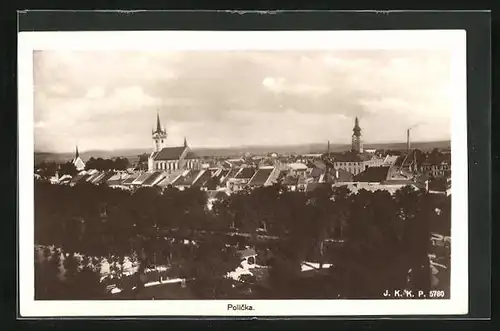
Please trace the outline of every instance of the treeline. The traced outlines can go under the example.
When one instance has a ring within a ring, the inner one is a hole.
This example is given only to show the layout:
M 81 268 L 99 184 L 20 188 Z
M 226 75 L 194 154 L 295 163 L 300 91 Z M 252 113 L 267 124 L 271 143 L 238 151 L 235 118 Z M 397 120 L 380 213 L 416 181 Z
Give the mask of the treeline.
M 59 176 L 68 175 L 73 176 L 77 174 L 78 172 L 76 168 L 73 163 L 68 161 L 67 163 L 58 164 L 54 162 L 43 162 L 35 166 L 35 173 L 39 175 L 44 179 L 49 179 L 57 174 L 58 172 Z
M 129 292 L 135 285 L 139 291 L 141 287 L 140 275 L 148 265 L 170 265 L 169 275 L 188 279 L 188 286 L 199 298 L 220 298 L 237 296 L 231 282 L 223 276 L 238 267 L 237 245 L 238 239 L 225 233 L 237 231 L 253 234 L 249 241 L 258 242 L 257 229 L 266 229 L 268 234 L 281 238 L 272 244 L 260 246 L 260 259 L 270 266 L 268 287 L 260 295 L 266 298 L 318 297 L 333 298 L 380 298 L 386 289 L 397 288 L 429 289 L 430 275 L 428 255 L 431 229 L 437 224 L 446 229 L 449 223 L 449 205 L 447 200 L 438 200 L 432 195 L 406 188 L 392 196 L 385 192 L 362 191 L 354 195 L 344 188 L 322 188 L 309 193 L 289 192 L 279 185 L 240 192 L 227 197 L 221 194 L 208 211 L 206 193 L 195 188 L 180 191 L 171 187 L 162 192 L 154 188 L 140 188 L 134 193 L 86 184 L 69 187 L 37 182 L 35 188 L 35 240 L 38 245 L 54 245 L 71 259 L 78 253 L 97 258 L 88 262 L 86 272 L 90 276 L 105 257 L 121 270 L 126 256 L 138 261 L 139 270 L 128 286 Z M 301 262 L 308 258 L 335 265 L 322 280 L 304 282 L 300 270 Z M 325 245 L 325 238 L 345 239 L 344 244 L 330 247 Z M 36 290 L 46 288 L 41 280 L 36 286 Z M 185 245 L 186 239 L 195 244 Z M 44 297 L 54 297 L 46 293 Z
M 43 162 L 36 165 L 34 170 L 36 174 L 40 175 L 43 179 L 48 179 L 56 175 L 56 171 L 60 176 L 64 175 L 68 175 L 75 176 L 78 172 L 75 166 L 72 162 L 68 161 L 68 162 L 60 164 L 53 162 Z M 119 157 L 114 159 L 109 159 L 95 158 L 91 157 L 85 164 L 85 169 L 90 170 L 94 169 L 99 171 L 116 170 L 125 170 L 130 167 L 130 163 L 128 159 Z
M 86 163 L 85 167 L 88 171 L 94 169 L 99 171 L 114 170 L 125 170 L 130 167 L 130 163 L 128 159 L 119 157 L 114 159 L 110 159 L 96 158 L 91 157 Z

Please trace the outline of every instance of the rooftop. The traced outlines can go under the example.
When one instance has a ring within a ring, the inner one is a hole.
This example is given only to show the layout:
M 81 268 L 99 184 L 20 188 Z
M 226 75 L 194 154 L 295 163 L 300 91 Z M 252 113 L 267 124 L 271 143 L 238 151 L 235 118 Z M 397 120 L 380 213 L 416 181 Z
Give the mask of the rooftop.
M 185 159 L 200 159 L 200 157 L 195 153 L 190 151 L 186 154 Z
M 153 173 L 152 173 L 148 178 L 143 181 L 142 185 L 147 186 L 152 186 L 155 182 L 155 181 L 159 179 L 162 174 L 162 172 L 158 171 Z
M 132 183 L 132 184 L 137 185 L 142 185 L 145 181 L 147 179 L 153 174 L 151 173 L 141 173 Z
M 305 164 L 301 163 L 292 163 L 288 165 L 292 170 L 306 170 L 307 168 L 307 166 Z
M 199 174 L 201 172 L 196 170 L 192 170 L 183 176 L 178 177 L 172 184 L 175 186 L 188 186 L 192 185 L 195 180 Z
M 240 179 L 250 179 L 255 173 L 257 171 L 253 168 L 242 168 L 240 172 L 239 172 L 235 178 Z
M 336 153 L 330 153 L 329 156 L 331 159 L 332 157 L 334 162 L 360 162 L 367 161 L 371 159 L 371 156 L 367 153 L 360 153 L 349 151 L 350 152 Z
M 178 146 L 180 147 L 166 147 L 153 156 L 154 160 L 176 160 L 180 159 L 180 158 L 187 147 L 183 146 Z
M 354 177 L 354 181 L 357 182 L 381 182 L 387 180 L 389 176 L 389 172 L 390 168 L 391 167 L 385 166 L 381 167 L 370 167 L 368 168 L 364 171 L 355 176 Z
M 257 186 L 264 185 L 271 174 L 273 170 L 272 168 L 265 168 L 263 169 L 259 169 L 252 178 L 248 184 L 248 185 L 253 186 Z
M 137 174 L 133 174 L 131 175 L 124 180 L 123 179 L 122 184 L 126 185 L 131 184 L 134 180 L 138 178 L 140 176 Z
M 197 181 L 192 184 L 195 186 L 200 187 L 204 187 L 207 183 L 212 177 L 212 175 L 210 171 L 208 170 L 202 170 L 203 173 L 195 180 Z
M 178 176 L 182 174 L 184 170 L 177 170 L 167 173 L 165 173 L 165 172 L 161 175 L 165 177 L 155 184 L 155 185 L 159 187 L 164 188 L 171 184 Z

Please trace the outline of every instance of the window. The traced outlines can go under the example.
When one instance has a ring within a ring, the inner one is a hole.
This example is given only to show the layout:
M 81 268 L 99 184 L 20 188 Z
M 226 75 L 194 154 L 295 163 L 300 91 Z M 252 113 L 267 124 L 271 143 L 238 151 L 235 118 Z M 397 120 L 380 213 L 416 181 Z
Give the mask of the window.
M 248 264 L 250 265 L 254 265 L 255 263 L 255 258 L 252 256 L 250 256 L 247 260 Z

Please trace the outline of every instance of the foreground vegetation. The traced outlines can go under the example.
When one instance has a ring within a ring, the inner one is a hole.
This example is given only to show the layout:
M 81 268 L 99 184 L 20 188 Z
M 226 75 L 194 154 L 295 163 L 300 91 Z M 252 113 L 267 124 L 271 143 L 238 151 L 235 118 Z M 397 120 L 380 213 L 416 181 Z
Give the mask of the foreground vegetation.
M 362 191 L 354 195 L 344 188 L 320 188 L 310 193 L 288 192 L 280 185 L 239 192 L 228 197 L 220 194 L 209 211 L 206 193 L 195 188 L 181 191 L 171 187 L 162 192 L 154 188 L 141 188 L 133 193 L 85 183 L 74 187 L 55 185 L 42 181 L 35 181 L 35 240 L 37 245 L 56 247 L 55 253 L 45 248 L 35 267 L 36 281 L 35 290 L 37 299 L 102 299 L 108 296 L 99 273 L 103 259 L 107 260 L 129 298 L 139 297 L 144 284 L 145 269 L 153 265 L 170 266 L 162 276 L 185 278 L 191 294 L 197 298 L 229 298 L 241 296 L 240 287 L 224 276 L 239 265 L 238 249 L 248 244 L 258 247 L 259 259 L 269 266 L 267 282 L 261 284 L 251 277 L 246 277 L 247 285 L 254 287 L 253 295 L 269 298 L 381 298 L 386 290 L 402 288 L 427 291 L 430 287 L 429 251 L 431 231 L 450 231 L 450 199 L 404 188 L 394 196 L 382 191 L 374 192 Z M 314 273 L 307 279 L 301 271 L 301 263 L 305 260 L 334 264 L 326 273 Z M 138 263 L 138 269 L 132 276 L 123 276 L 126 257 Z M 278 240 L 264 241 L 256 234 L 263 230 Z M 64 254 L 64 275 L 59 275 L 59 254 Z M 233 236 L 234 232 L 247 233 L 249 237 Z

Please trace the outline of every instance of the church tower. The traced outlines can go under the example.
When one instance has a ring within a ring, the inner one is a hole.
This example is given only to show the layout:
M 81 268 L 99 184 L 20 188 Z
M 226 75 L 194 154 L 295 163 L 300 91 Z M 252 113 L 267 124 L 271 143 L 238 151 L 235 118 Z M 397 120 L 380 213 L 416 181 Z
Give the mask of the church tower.
M 363 144 L 361 134 L 361 129 L 359 125 L 359 121 L 357 116 L 355 119 L 355 124 L 353 129 L 352 142 L 352 151 L 359 153 L 363 153 Z
M 157 114 L 157 123 L 156 127 L 157 128 L 152 131 L 152 136 L 154 143 L 154 152 L 158 152 L 164 148 L 166 143 L 167 133 L 165 129 L 162 129 L 160 122 L 159 111 Z

